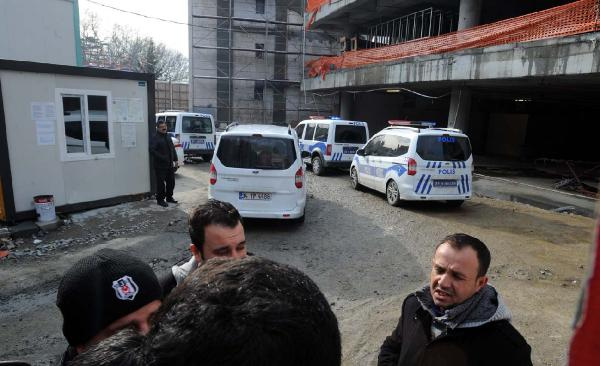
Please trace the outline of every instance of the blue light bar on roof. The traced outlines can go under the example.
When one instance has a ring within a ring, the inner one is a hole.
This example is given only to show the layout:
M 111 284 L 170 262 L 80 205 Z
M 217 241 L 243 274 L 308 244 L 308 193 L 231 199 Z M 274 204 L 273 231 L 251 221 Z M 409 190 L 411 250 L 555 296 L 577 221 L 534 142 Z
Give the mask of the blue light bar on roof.
M 334 120 L 341 120 L 341 117 L 337 116 L 330 116 L 329 119 Z

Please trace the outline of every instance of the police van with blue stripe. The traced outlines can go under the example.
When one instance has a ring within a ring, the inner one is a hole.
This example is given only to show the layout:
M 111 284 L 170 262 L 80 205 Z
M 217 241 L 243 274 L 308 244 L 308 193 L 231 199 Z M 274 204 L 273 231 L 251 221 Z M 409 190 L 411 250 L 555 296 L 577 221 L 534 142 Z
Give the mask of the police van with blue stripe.
M 200 156 L 206 161 L 210 161 L 213 155 L 216 143 L 216 131 L 213 116 L 209 114 L 178 111 L 167 111 L 156 114 L 156 122 L 165 122 L 167 125 L 167 132 L 172 136 L 177 138 L 180 142 L 183 148 L 185 155 L 192 156 Z
M 311 165 L 312 172 L 317 175 L 322 175 L 326 168 L 342 168 L 346 169 L 350 167 L 355 152 L 365 144 L 369 137 L 369 132 L 367 122 L 345 120 L 334 116 L 327 118 L 316 116 L 310 116 L 311 119 L 302 121 L 296 126 L 296 131 L 299 139 L 300 147 L 300 151 L 305 151 L 309 152 L 309 157 L 305 159 L 307 163 Z
M 442 200 L 453 206 L 459 206 L 472 196 L 472 167 L 473 161 L 469 137 L 457 129 L 445 128 L 434 128 L 434 124 L 430 122 L 390 121 L 390 126 L 375 134 L 362 149 L 357 150 L 350 168 L 351 185 L 357 190 L 364 186 L 386 194 L 388 203 L 397 207 L 403 200 Z

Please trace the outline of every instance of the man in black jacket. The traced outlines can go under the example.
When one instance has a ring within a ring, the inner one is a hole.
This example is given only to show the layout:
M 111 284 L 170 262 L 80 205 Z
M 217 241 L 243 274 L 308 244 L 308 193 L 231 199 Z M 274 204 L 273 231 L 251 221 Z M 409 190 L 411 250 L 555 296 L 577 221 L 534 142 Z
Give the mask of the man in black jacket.
M 378 362 L 378 366 L 447 365 L 459 366 L 488 365 L 531 365 L 530 353 L 531 349 L 525 340 L 510 323 L 511 314 L 494 288 L 488 284 L 487 272 L 491 259 L 490 252 L 482 241 L 465 234 L 454 234 L 446 237 L 437 245 L 433 259 L 429 285 L 409 295 L 404 301 L 402 308 L 402 315 L 396 328 L 381 346 Z
M 173 197 L 173 192 L 175 184 L 174 169 L 177 165 L 177 155 L 171 138 L 167 133 L 167 126 L 165 122 L 159 122 L 157 126 L 157 132 L 150 142 L 150 151 L 153 157 L 154 167 L 157 185 L 156 197 L 158 206 L 166 207 L 169 205 L 165 202 L 178 203 Z

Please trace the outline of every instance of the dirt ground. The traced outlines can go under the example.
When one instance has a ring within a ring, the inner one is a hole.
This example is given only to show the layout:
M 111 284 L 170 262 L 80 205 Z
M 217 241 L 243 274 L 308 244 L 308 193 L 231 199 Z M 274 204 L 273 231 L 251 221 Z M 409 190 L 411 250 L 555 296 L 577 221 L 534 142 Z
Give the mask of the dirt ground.
M 458 209 L 450 209 L 442 204 L 421 202 L 397 208 L 389 206 L 382 195 L 352 190 L 345 173 L 333 172 L 325 177 L 308 176 L 309 197 L 306 221 L 302 226 L 282 222 L 248 220 L 245 225 L 249 250 L 258 255 L 293 265 L 310 275 L 325 293 L 338 317 L 343 339 L 343 365 L 375 365 L 379 347 L 396 325 L 404 296 L 427 282 L 433 248 L 439 239 L 452 232 L 465 232 L 480 238 L 489 246 L 492 253 L 490 281 L 498 290 L 513 313 L 513 323 L 533 348 L 532 358 L 535 365 L 564 365 L 571 332 L 571 325 L 582 282 L 588 268 L 594 220 L 579 216 L 555 213 L 516 203 L 476 197 Z M 197 204 L 206 200 L 208 169 L 206 164 L 186 165 L 178 174 L 175 198 L 181 203 L 163 210 L 151 201 L 136 202 L 75 215 L 69 225 L 42 238 L 43 243 L 57 244 L 44 255 L 29 255 L 0 262 L 0 336 L 3 344 L 0 348 L 0 360 L 20 358 L 41 365 L 53 364 L 54 357 L 64 349 L 65 343 L 60 332 L 61 317 L 54 304 L 58 282 L 63 272 L 79 258 L 104 246 L 123 249 L 144 259 L 160 273 L 176 262 L 188 258 L 185 216 Z M 28 238 L 17 249 L 36 248 Z

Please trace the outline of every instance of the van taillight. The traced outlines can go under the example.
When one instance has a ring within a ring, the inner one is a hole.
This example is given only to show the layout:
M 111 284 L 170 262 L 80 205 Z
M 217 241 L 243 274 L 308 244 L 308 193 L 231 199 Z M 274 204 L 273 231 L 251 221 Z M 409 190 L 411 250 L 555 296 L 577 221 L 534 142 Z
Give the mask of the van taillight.
M 182 144 L 180 143 L 178 143 L 173 146 L 176 148 L 182 147 Z
M 303 187 L 303 172 L 302 168 L 299 168 L 295 174 L 295 186 L 300 189 L 301 188 Z
M 408 158 L 408 175 L 416 175 L 417 171 L 417 164 L 416 160 L 412 159 L 413 158 Z
M 210 170 L 210 175 L 209 173 L 210 179 L 210 184 L 212 185 L 216 184 L 217 180 L 217 172 L 215 167 L 214 164 L 211 163 Z
M 326 151 L 325 155 L 330 156 L 332 153 L 332 145 L 330 144 L 329 143 L 326 147 Z

